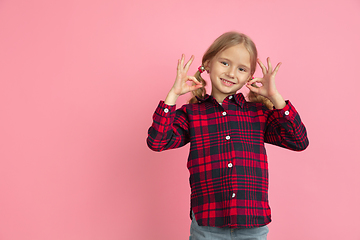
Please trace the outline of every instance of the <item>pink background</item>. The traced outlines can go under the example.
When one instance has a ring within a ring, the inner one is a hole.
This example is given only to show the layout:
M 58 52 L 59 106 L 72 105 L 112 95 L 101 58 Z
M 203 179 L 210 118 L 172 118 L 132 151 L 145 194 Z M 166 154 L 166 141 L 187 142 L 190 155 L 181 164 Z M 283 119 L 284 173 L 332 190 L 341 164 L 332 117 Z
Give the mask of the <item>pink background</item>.
M 308 131 L 311 146 L 300 154 L 268 145 L 270 173 L 270 198 L 273 214 L 268 240 L 360 239 L 359 226 L 360 203 L 359 150 L 360 118 L 359 112 L 360 0 L 290 1 L 286 0 L 222 1 L 160 1 L 70 0 L 56 1 L 34 0 L 0 0 L 0 240 L 24 239 L 49 240 L 71 239 L 179 240 L 188 239 L 190 222 L 188 172 L 186 168 L 188 146 L 175 150 L 156 153 L 148 149 L 145 141 L 153 112 L 159 100 L 164 99 L 175 78 L 177 59 L 183 54 L 197 56 L 190 72 L 194 73 L 200 62 L 203 53 L 214 39 L 225 31 L 234 30 L 249 34 L 257 44 L 261 59 L 271 56 L 274 62 L 283 61 L 277 77 L 278 90 L 297 107 Z M 178 100 L 178 106 L 186 102 L 187 95 Z

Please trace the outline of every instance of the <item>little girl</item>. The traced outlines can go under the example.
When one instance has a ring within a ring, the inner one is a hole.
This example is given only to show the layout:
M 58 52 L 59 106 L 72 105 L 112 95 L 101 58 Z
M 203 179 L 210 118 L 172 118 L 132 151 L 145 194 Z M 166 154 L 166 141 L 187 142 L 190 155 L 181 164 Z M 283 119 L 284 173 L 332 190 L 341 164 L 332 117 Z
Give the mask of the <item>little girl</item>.
M 297 151 L 304 150 L 308 145 L 307 133 L 299 115 L 290 101 L 285 101 L 275 87 L 275 76 L 279 69 L 281 62 L 274 69 L 268 57 L 266 66 L 258 59 L 256 46 L 248 36 L 235 32 L 228 32 L 217 38 L 204 54 L 201 65 L 195 76 L 188 76 L 187 72 L 194 59 L 193 55 L 185 65 L 185 55 L 178 62 L 176 79 L 165 100 L 160 102 L 153 116 L 153 123 L 148 132 L 147 144 L 152 150 L 157 151 L 181 147 L 190 142 L 190 149 L 187 165 L 190 173 L 191 201 L 190 217 L 192 220 L 190 232 L 190 240 L 217 239 L 266 239 L 268 231 L 267 225 L 271 220 L 271 213 L 268 201 L 268 165 L 264 142 Z M 194 96 L 188 103 L 176 110 L 175 104 L 178 97 L 191 91 Z M 206 94 L 205 87 L 206 82 L 199 76 L 205 72 L 209 74 L 212 86 L 211 95 Z M 253 78 L 257 62 L 264 73 L 262 78 Z M 244 85 L 250 90 L 247 102 L 242 93 L 237 93 Z M 189 86 L 188 81 L 194 83 Z

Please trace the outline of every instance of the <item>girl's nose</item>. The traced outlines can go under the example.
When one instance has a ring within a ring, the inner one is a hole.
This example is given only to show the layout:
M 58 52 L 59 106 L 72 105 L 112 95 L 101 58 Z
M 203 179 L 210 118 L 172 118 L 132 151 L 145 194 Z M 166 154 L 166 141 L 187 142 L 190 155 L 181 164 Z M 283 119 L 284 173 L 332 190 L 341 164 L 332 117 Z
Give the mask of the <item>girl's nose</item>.
M 236 69 L 230 68 L 229 69 L 227 73 L 228 76 L 230 77 L 234 77 L 235 73 L 234 74 L 235 70 Z

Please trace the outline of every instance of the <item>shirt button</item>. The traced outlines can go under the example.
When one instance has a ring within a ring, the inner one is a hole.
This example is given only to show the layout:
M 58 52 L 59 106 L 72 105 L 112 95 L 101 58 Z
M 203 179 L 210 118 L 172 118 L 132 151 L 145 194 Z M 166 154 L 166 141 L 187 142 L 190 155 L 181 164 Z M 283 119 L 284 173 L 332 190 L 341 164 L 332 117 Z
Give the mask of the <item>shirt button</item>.
M 229 95 L 229 99 L 232 99 L 233 98 L 232 94 L 230 97 Z
M 232 197 L 233 199 L 236 195 L 234 192 L 232 195 Z
M 169 111 L 168 107 L 167 109 L 166 107 L 164 110 L 165 113 L 168 113 Z
M 226 140 L 229 140 L 230 138 L 229 134 L 227 137 L 226 135 Z
M 231 168 L 233 167 L 233 164 L 232 163 L 228 163 L 228 167 Z
M 285 115 L 289 115 L 289 111 L 285 111 Z
M 227 113 L 225 111 L 221 113 L 223 114 L 221 115 L 226 116 Z

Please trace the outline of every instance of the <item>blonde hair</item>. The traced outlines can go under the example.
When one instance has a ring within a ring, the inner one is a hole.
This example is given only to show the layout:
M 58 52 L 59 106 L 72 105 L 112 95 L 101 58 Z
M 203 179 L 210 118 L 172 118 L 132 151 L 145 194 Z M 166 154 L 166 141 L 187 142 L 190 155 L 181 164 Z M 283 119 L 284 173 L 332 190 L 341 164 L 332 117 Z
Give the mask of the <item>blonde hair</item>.
M 202 60 L 202 66 L 204 66 L 205 62 L 209 60 L 209 61 L 219 53 L 231 47 L 239 44 L 243 44 L 248 51 L 250 55 L 250 67 L 251 65 L 250 75 L 251 77 L 255 73 L 257 62 L 257 50 L 255 45 L 253 41 L 246 35 L 241 33 L 235 32 L 226 32 L 216 39 L 207 50 L 204 54 Z M 189 101 L 189 103 L 197 103 L 198 101 L 196 97 L 204 98 L 206 94 L 206 81 L 202 78 L 199 69 L 194 75 L 204 86 L 192 92 L 193 97 Z M 273 106 L 269 99 L 260 95 L 250 91 L 248 95 L 249 102 L 260 102 L 266 105 L 271 110 Z M 255 83 L 251 86 L 257 87 Z

